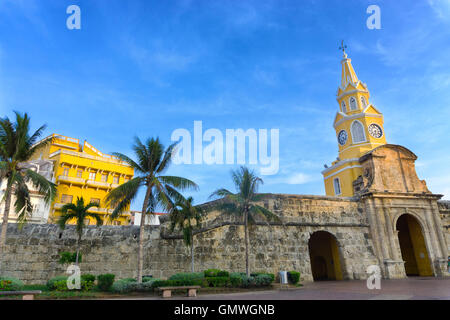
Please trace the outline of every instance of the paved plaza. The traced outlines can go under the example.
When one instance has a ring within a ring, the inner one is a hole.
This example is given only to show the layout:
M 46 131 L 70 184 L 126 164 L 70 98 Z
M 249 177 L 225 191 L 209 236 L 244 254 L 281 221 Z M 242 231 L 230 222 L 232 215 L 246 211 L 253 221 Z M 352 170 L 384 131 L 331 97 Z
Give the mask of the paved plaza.
M 366 285 L 366 281 L 328 281 L 308 283 L 298 289 L 262 291 L 252 292 L 224 294 L 200 294 L 195 298 L 190 298 L 176 295 L 171 299 L 201 300 L 420 300 L 424 299 L 429 300 L 450 300 L 450 278 L 418 277 L 395 280 L 382 280 L 380 290 L 369 290 Z M 143 297 L 135 299 L 163 299 L 153 296 L 151 297 Z

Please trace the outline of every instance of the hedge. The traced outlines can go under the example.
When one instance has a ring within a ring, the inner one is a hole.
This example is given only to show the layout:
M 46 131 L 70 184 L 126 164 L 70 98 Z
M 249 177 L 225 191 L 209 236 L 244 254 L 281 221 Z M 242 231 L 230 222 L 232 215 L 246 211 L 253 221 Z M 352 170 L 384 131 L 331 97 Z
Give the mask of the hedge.
M 0 291 L 20 291 L 23 287 L 24 286 L 23 282 L 16 278 L 12 277 L 0 277 Z
M 291 284 L 295 284 L 294 285 L 298 283 L 300 279 L 300 272 L 294 271 L 289 271 L 288 274 L 288 280 Z
M 105 291 L 110 291 L 111 288 L 114 283 L 115 275 L 113 274 L 102 274 L 97 277 L 98 287 L 101 290 L 107 292 Z

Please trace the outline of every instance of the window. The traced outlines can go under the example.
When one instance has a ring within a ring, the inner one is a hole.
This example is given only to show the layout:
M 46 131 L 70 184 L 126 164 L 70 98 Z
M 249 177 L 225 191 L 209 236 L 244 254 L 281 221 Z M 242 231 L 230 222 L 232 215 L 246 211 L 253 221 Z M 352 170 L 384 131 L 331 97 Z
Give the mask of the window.
M 119 176 L 114 176 L 113 179 L 113 183 L 115 184 L 119 184 Z
M 357 103 L 355 98 L 353 97 L 351 97 L 350 100 L 350 111 L 357 110 Z
M 95 204 L 100 205 L 100 199 L 96 198 L 91 198 L 90 202 Z
M 68 175 L 69 177 L 69 168 L 64 168 L 63 171 L 63 176 L 67 177 Z
M 102 174 L 101 182 L 102 181 L 103 182 L 107 182 L 108 178 L 108 174 Z
M 77 170 L 77 178 L 82 178 L 82 176 L 83 170 Z
M 334 188 L 335 194 L 336 195 L 340 195 L 341 193 L 341 189 L 340 182 L 339 178 L 335 178 L 333 181 Z
M 366 108 L 367 107 L 367 103 L 365 98 L 363 97 L 361 97 L 361 104 L 363 108 Z
M 85 219 L 84 220 L 84 224 L 86 225 L 90 225 L 90 220 L 91 219 L 87 218 Z
M 89 180 L 91 180 L 95 181 L 96 175 L 96 173 L 94 172 L 90 172 L 89 175 Z
M 121 222 L 119 221 L 113 221 L 113 225 L 118 226 L 122 225 L 121 224 Z
M 126 183 L 131 180 L 127 177 L 124 178 L 124 183 Z
M 347 112 L 346 107 L 346 105 L 344 101 L 342 101 L 342 112 Z
M 352 140 L 353 143 L 358 143 L 363 142 L 366 140 L 365 137 L 363 125 L 358 121 L 354 121 L 351 126 Z
M 61 197 L 61 202 L 64 203 L 72 203 L 73 197 L 74 196 L 70 195 L 63 194 Z

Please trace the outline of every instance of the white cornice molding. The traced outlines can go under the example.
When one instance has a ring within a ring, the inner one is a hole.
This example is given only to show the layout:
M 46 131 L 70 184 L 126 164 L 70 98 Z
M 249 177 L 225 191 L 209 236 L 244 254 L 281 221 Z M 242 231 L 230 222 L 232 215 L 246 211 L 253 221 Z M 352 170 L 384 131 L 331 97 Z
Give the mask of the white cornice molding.
M 351 162 L 355 162 L 359 161 L 359 158 L 349 158 L 351 159 L 340 160 L 340 161 L 336 163 L 332 166 L 328 168 L 327 168 L 321 172 L 324 175 L 329 172 L 344 164 Z
M 366 116 L 373 117 L 383 117 L 383 115 L 382 114 L 378 114 L 366 113 L 363 110 L 363 112 L 351 115 L 347 115 L 342 113 L 343 112 L 338 112 L 338 114 L 342 114 L 343 116 L 343 118 L 338 121 L 333 125 L 335 129 L 342 123 L 348 120 L 352 120 L 362 118 Z M 336 115 L 335 120 L 337 116 L 338 115 Z M 368 108 L 364 109 L 367 110 L 367 109 Z
M 369 91 L 366 90 L 356 89 L 350 91 L 344 92 L 340 95 L 338 95 L 340 89 L 343 91 L 345 91 L 340 88 L 338 88 L 337 95 L 336 93 L 337 97 L 336 100 L 338 101 L 340 99 L 348 95 L 353 94 L 358 92 L 363 93 L 365 93 L 369 94 Z
M 326 180 L 333 177 L 341 172 L 349 169 L 358 168 L 362 168 L 362 166 L 360 165 L 353 165 L 355 166 L 351 166 L 345 167 L 340 170 L 339 170 L 332 174 L 324 178 L 324 180 Z

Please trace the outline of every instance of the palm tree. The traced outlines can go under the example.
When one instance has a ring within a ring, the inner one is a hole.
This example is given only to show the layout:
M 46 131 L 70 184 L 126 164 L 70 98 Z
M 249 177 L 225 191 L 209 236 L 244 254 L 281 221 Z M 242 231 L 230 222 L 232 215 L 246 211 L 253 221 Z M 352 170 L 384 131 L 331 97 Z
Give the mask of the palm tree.
M 194 248 L 193 235 L 194 228 L 199 226 L 202 218 L 203 212 L 201 208 L 197 206 L 193 206 L 193 199 L 194 198 L 190 197 L 185 200 L 180 202 L 177 202 L 170 215 L 171 226 L 170 227 L 171 233 L 177 228 L 181 229 L 183 233 L 183 239 L 186 246 L 190 246 L 191 252 L 191 271 L 194 272 Z
M 198 189 L 198 187 L 193 181 L 181 177 L 164 175 L 170 165 L 172 157 L 175 151 L 176 143 L 172 144 L 166 150 L 158 139 L 150 138 L 143 144 L 139 138 L 135 137 L 135 141 L 133 148 L 137 161 L 121 153 L 112 153 L 114 155 L 134 168 L 136 176 L 129 181 L 112 190 L 106 197 L 106 203 L 110 206 L 115 208 L 111 215 L 111 219 L 115 218 L 120 214 L 129 208 L 131 201 L 135 199 L 140 189 L 145 189 L 145 195 L 142 207 L 142 212 L 140 226 L 137 279 L 140 284 L 142 281 L 144 250 L 144 242 L 145 220 L 146 216 L 155 212 L 157 207 L 161 207 L 168 212 L 174 207 L 174 203 L 182 200 L 183 196 L 178 192 L 187 189 Z
M 235 194 L 223 188 L 217 190 L 211 194 L 210 198 L 222 198 L 225 200 L 212 205 L 209 209 L 218 209 L 233 214 L 237 215 L 243 218 L 244 229 L 245 233 L 245 254 L 246 272 L 247 276 L 250 276 L 249 265 L 249 234 L 248 225 L 255 223 L 255 218 L 259 217 L 267 221 L 279 221 L 280 219 L 273 213 L 269 210 L 254 203 L 259 200 L 257 193 L 258 188 L 260 184 L 263 184 L 263 180 L 255 175 L 254 172 L 245 167 L 241 166 L 240 169 L 231 172 L 233 182 L 236 188 L 237 193 Z
M 0 182 L 6 179 L 6 188 L 3 196 L 0 200 L 0 203 L 4 201 L 4 210 L 0 242 L 0 273 L 1 271 L 1 256 L 5 245 L 7 229 L 12 197 L 14 194 L 16 200 L 14 204 L 15 210 L 18 214 L 18 220 L 21 225 L 25 224 L 32 211 L 32 207 L 29 190 L 27 184 L 30 183 L 40 194 L 44 195 L 44 199 L 45 203 L 50 204 L 56 196 L 56 185 L 49 181 L 43 176 L 32 170 L 27 167 L 26 162 L 29 161 L 36 150 L 46 144 L 48 140 L 38 142 L 46 126 L 42 126 L 30 135 L 30 119 L 26 113 L 23 115 L 15 111 L 16 118 L 14 123 L 8 117 L 0 118 Z
M 83 197 L 77 197 L 76 204 L 70 203 L 64 205 L 61 210 L 62 214 L 59 218 L 57 223 L 63 231 L 67 223 L 72 220 L 76 220 L 76 230 L 78 235 L 77 244 L 76 259 L 75 263 L 78 265 L 81 241 L 83 230 L 85 227 L 85 219 L 91 217 L 96 220 L 97 226 L 103 225 L 103 220 L 100 214 L 87 211 L 91 208 L 100 206 L 96 203 L 90 203 L 86 205 L 85 204 Z

